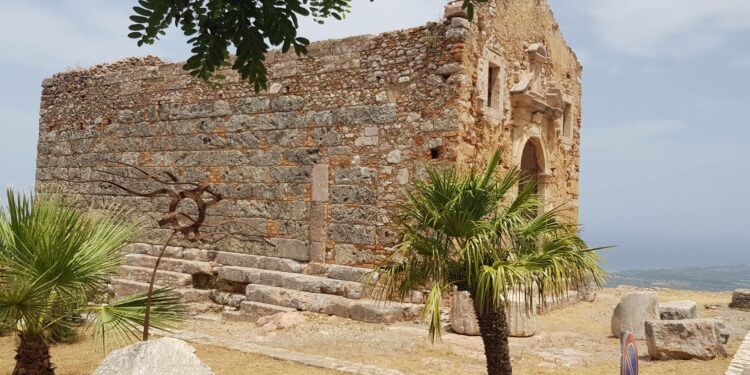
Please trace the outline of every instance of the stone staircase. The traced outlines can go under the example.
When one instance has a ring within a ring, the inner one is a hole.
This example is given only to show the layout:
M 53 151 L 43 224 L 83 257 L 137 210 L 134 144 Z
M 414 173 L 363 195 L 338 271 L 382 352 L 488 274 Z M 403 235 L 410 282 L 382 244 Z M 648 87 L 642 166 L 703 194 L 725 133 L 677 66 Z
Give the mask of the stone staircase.
M 327 264 L 302 262 L 290 259 L 194 249 L 175 248 L 168 248 L 157 272 L 156 286 L 171 286 L 193 313 L 222 312 L 224 319 L 251 321 L 263 316 L 281 312 L 308 311 L 368 322 L 388 323 L 419 318 L 422 308 L 422 294 L 416 295 L 410 301 L 416 303 L 393 302 L 383 303 L 369 298 L 371 292 L 364 282 L 369 276 L 369 269 Z M 127 255 L 125 265 L 120 268 L 117 278 L 112 281 L 115 294 L 119 297 L 147 290 L 152 270 L 160 248 L 144 244 L 134 244 Z

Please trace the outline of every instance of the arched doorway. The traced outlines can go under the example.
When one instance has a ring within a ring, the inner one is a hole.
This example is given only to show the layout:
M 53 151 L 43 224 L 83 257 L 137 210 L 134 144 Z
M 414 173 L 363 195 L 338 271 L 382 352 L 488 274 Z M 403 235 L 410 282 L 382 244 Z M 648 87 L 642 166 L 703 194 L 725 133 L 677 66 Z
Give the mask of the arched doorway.
M 536 193 L 539 194 L 541 193 L 539 177 L 542 171 L 542 167 L 539 162 L 537 155 L 537 147 L 532 140 L 528 140 L 523 148 L 520 166 L 521 170 L 523 173 L 523 178 L 519 185 L 519 192 L 524 190 L 529 183 L 534 183 L 536 186 Z

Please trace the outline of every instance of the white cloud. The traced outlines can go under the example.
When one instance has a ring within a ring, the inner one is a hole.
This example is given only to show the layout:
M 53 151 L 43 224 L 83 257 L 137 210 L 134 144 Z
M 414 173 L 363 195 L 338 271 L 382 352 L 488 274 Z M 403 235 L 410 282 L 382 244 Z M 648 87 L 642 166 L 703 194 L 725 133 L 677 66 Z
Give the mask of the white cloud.
M 684 58 L 720 46 L 726 41 L 728 34 L 739 31 L 750 30 L 750 1 L 746 0 L 588 0 L 589 14 L 593 19 L 596 32 L 608 48 L 620 52 L 645 57 L 667 57 Z

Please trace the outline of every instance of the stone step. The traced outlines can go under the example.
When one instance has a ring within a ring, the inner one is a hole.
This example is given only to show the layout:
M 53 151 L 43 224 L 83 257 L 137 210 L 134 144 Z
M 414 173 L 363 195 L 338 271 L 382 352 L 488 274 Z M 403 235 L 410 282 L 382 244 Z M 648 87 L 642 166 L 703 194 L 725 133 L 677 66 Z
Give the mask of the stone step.
M 217 251 L 213 250 L 206 250 L 191 248 L 168 246 L 164 252 L 164 257 L 175 259 L 181 259 L 195 261 L 209 262 L 215 260 Z M 158 256 L 161 252 L 163 245 L 154 245 L 142 243 L 133 243 L 126 246 L 125 251 L 134 254 L 141 254 L 153 256 Z
M 331 264 L 315 263 L 307 263 L 291 259 L 245 254 L 226 252 L 217 252 L 215 260 L 218 263 L 227 266 L 235 266 L 286 272 L 298 273 L 302 273 L 315 276 L 321 276 L 333 279 L 358 282 L 367 281 L 371 269 Z
M 246 284 L 259 284 L 278 287 L 312 293 L 332 294 L 342 296 L 353 299 L 358 299 L 363 297 L 364 285 L 360 283 L 333 279 L 317 276 L 294 273 L 242 267 L 232 266 L 222 266 L 218 272 L 218 281 L 227 281 Z
M 180 273 L 184 273 L 193 275 L 198 274 L 205 274 L 210 275 L 214 273 L 214 268 L 209 262 L 195 261 L 181 259 L 177 259 L 164 257 L 161 261 L 159 267 L 160 270 Z M 127 254 L 125 257 L 127 265 L 153 269 L 158 257 L 144 254 Z
M 279 313 L 292 312 L 296 312 L 296 309 L 281 306 L 249 301 L 243 301 L 240 306 L 239 310 L 224 309 L 223 315 L 225 319 L 233 321 L 256 321 L 261 317 Z
M 112 284 L 116 298 L 120 298 L 134 294 L 147 292 L 149 283 L 117 278 L 112 280 Z M 180 303 L 206 303 L 211 302 L 210 294 L 211 290 L 205 290 L 190 288 L 178 288 L 173 290 L 180 298 Z M 164 286 L 155 285 L 155 288 L 160 288 Z
M 306 263 L 291 259 L 245 254 L 225 252 L 217 252 L 215 260 L 218 263 L 227 266 L 234 266 L 250 268 L 263 269 L 275 271 L 298 273 L 302 273 L 308 265 Z
M 336 295 L 312 293 L 258 284 L 249 284 L 246 289 L 246 300 L 261 303 L 286 307 L 299 310 L 328 314 L 360 321 L 378 323 L 389 323 L 400 321 L 417 319 L 420 315 L 423 307 L 421 305 L 392 302 L 384 303 L 367 299 L 355 300 Z
M 309 263 L 303 272 L 310 275 L 321 276 L 333 279 L 356 282 L 366 282 L 372 279 L 372 281 L 377 280 L 377 274 L 370 275 L 373 271 L 370 269 L 333 264 L 313 263 Z
M 168 271 L 158 270 L 156 277 L 156 284 L 160 285 L 176 287 L 181 287 L 192 286 L 193 282 L 193 277 L 189 274 Z M 122 278 L 135 281 L 146 282 L 150 281 L 153 269 L 144 267 L 130 266 L 121 266 L 118 270 L 118 275 Z

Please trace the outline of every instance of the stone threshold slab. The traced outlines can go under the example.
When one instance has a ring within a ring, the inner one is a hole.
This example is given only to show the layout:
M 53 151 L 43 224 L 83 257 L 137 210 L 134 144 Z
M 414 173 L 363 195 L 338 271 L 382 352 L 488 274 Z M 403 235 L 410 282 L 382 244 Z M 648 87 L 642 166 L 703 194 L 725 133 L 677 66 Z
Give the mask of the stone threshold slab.
M 728 368 L 724 375 L 750 375 L 750 332 L 749 330 Z
M 333 370 L 348 374 L 367 375 L 406 375 L 402 372 L 397 370 L 380 368 L 375 366 L 341 360 L 333 358 L 301 353 L 284 349 L 271 347 L 247 342 L 242 342 L 190 331 L 181 331 L 167 332 L 159 330 L 154 330 L 154 334 L 161 336 L 176 338 L 184 341 L 224 348 L 252 354 L 256 354 L 265 356 L 284 361 L 292 362 L 308 366 Z

